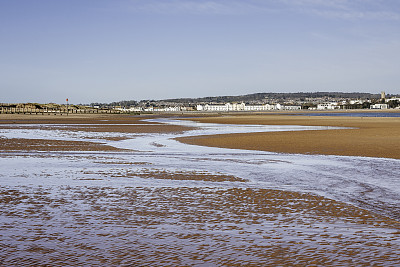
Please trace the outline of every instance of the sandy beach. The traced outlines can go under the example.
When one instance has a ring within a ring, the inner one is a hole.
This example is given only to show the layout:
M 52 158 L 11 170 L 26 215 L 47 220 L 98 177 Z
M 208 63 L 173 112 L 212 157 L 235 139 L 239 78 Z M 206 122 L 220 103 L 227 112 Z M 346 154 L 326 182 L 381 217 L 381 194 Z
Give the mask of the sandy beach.
M 286 125 L 324 126 L 347 127 L 352 129 L 327 130 L 317 131 L 284 132 L 262 133 L 236 134 L 201 137 L 190 137 L 180 138 L 179 141 L 198 145 L 232 148 L 258 150 L 286 153 L 314 154 L 352 156 L 379 157 L 400 159 L 400 118 L 362 117 L 334 117 L 324 116 L 324 117 L 301 115 L 297 116 L 276 114 L 272 115 L 255 115 L 219 116 L 190 119 L 200 122 L 209 123 L 232 124 Z
M 191 118 L 189 120 L 207 123 L 232 124 L 289 125 L 348 127 L 349 129 L 310 131 L 234 134 L 202 137 L 201 136 L 178 138 L 178 140 L 185 143 L 207 146 L 257 150 L 286 153 L 315 154 L 353 156 L 379 157 L 400 159 L 400 118 L 356 117 L 324 117 L 301 115 L 297 116 L 277 114 L 267 115 L 262 114 L 252 115 L 237 115 L 213 116 L 209 114 L 206 116 Z M 12 124 L 63 124 L 68 125 L 68 130 L 77 131 L 100 132 L 143 133 L 164 133 L 186 131 L 191 129 L 186 127 L 142 121 L 147 118 L 154 118 L 155 116 L 102 115 L 92 114 L 72 114 L 68 116 L 26 115 L 0 114 L 0 125 L 3 124 L 2 128 L 12 127 Z M 17 140 L 8 140 L 1 143 L 2 149 L 14 149 L 18 144 Z M 21 140 L 22 147 L 33 147 L 40 144 L 33 140 L 27 143 Z M 85 150 L 84 146 L 89 144 L 81 143 L 79 150 Z M 53 144 L 51 148 L 57 150 L 57 144 Z M 93 151 L 94 146 L 86 148 Z M 73 142 L 69 142 L 68 146 L 72 147 Z M 61 145 L 59 149 L 65 149 Z
M 394 266 L 400 264 L 400 224 L 397 220 L 361 207 L 335 200 L 312 193 L 264 188 L 260 179 L 253 183 L 249 177 L 273 178 L 272 170 L 281 171 L 278 165 L 295 167 L 289 158 L 281 159 L 265 154 L 243 154 L 187 153 L 183 151 L 165 150 L 168 143 L 157 143 L 157 134 L 174 136 L 196 128 L 141 120 L 158 116 L 98 115 L 81 116 L 0 115 L 0 130 L 53 134 L 61 138 L 0 138 L 0 159 L 2 166 L 0 193 L 0 265 L 117 265 L 154 266 L 177 265 L 257 266 L 265 265 L 308 266 L 341 266 L 362 265 Z M 273 115 L 241 115 L 190 118 L 195 121 L 229 124 L 300 125 L 352 127 L 356 129 L 319 131 L 282 132 L 235 134 L 195 137 L 179 137 L 180 141 L 207 146 L 261 150 L 291 153 L 378 156 L 398 159 L 399 118 L 344 118 Z M 150 145 L 154 150 L 139 152 L 112 145 L 132 139 L 144 137 L 150 134 L 156 136 Z M 254 172 L 251 176 L 249 171 L 227 173 L 224 165 L 230 165 L 227 169 L 247 167 Z M 396 209 L 395 204 L 388 203 L 387 208 Z M 258 166 L 269 172 L 257 171 Z

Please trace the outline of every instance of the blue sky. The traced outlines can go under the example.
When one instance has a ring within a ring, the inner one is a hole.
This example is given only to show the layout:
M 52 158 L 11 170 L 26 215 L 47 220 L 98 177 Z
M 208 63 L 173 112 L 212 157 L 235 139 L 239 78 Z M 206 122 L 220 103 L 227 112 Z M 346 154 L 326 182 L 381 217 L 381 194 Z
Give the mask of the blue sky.
M 383 90 L 394 95 L 400 93 L 400 1 L 396 0 L 251 0 L 247 1 L 153 0 L 0 0 L 0 102 L 50 102 L 63 103 L 67 97 L 73 103 L 110 102 L 114 101 L 245 94 L 259 92 L 303 92 L 320 91 L 367 92 L 378 93 Z

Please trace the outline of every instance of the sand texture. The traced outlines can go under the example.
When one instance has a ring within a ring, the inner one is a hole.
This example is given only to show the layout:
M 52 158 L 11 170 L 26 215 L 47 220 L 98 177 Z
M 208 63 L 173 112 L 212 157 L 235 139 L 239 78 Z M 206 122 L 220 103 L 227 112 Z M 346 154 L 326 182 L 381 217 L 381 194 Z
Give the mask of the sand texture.
M 269 182 L 276 184 L 283 178 L 284 185 L 290 184 L 293 178 L 287 169 L 298 167 L 293 155 L 285 155 L 286 160 L 276 160 L 277 155 L 256 151 L 234 154 L 227 151 L 214 155 L 199 147 L 200 152 L 191 152 L 192 147 L 175 142 L 185 148 L 181 150 L 168 150 L 168 143 L 163 143 L 159 134 L 169 133 L 168 137 L 193 128 L 140 120 L 148 117 L 120 115 L 63 116 L 7 115 L 0 118 L 0 161 L 2 168 L 0 175 L 0 266 L 372 266 L 400 266 L 400 224 L 397 218 L 389 217 L 368 209 L 308 192 L 297 192 L 286 187 L 276 189 L 268 188 Z M 381 148 L 380 141 L 392 138 L 394 151 L 398 142 L 398 119 L 374 119 L 298 117 L 275 115 L 263 116 L 204 117 L 196 120 L 207 122 L 248 124 L 328 125 L 359 128 L 343 130 L 244 134 L 181 138 L 186 142 L 228 147 L 271 150 L 273 144 L 277 151 L 292 153 L 332 153 L 334 138 L 348 135 L 343 142 L 369 140 L 369 147 Z M 361 172 L 361 184 L 346 177 L 346 171 L 324 164 L 323 176 L 339 188 L 343 181 L 346 185 L 345 191 L 360 191 L 355 197 L 372 194 L 372 203 L 398 214 L 397 198 L 389 198 L 392 191 L 368 184 L 369 173 Z M 131 150 L 114 148 L 115 142 L 146 141 L 143 136 L 153 136 L 150 152 L 130 145 Z M 295 172 L 293 183 L 299 183 L 299 176 L 307 181 L 313 178 Z M 312 164 L 299 166 L 310 170 L 309 174 L 318 169 Z M 383 159 L 364 159 L 369 163 L 379 161 L 398 161 Z M 384 168 L 391 174 L 396 175 L 396 169 Z M 361 146 L 358 150 L 365 154 L 368 150 Z M 385 183 L 398 183 L 385 178 Z M 323 193 L 331 188 L 329 182 Z M 320 185 L 323 177 L 317 177 Z M 343 161 L 340 166 L 348 166 Z
M 3 208 L 0 213 L 8 222 L 0 230 L 7 231 L 0 242 L 0 262 L 5 266 L 79 266 L 84 265 L 101 266 L 397 266 L 400 262 L 399 244 L 395 241 L 399 235 L 400 225 L 396 222 L 339 202 L 312 195 L 274 190 L 233 188 L 227 189 L 195 188 L 129 188 L 67 186 L 54 189 L 46 187 L 38 188 L 20 188 L 16 189 L 0 188 L 0 204 Z

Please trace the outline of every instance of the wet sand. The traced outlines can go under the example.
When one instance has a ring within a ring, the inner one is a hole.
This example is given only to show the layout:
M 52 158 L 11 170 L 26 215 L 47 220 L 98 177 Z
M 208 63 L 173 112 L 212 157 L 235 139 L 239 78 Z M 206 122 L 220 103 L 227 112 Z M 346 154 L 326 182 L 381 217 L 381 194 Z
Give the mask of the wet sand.
M 280 266 L 397 266 L 400 262 L 400 246 L 398 242 L 400 226 L 397 222 L 339 202 L 312 195 L 275 190 L 236 188 L 225 189 L 205 188 L 117 188 L 92 186 L 82 187 L 0 189 L 0 205 L 5 208 L 1 213 L 6 223 L 1 224 L 0 261 L 4 266 L 42 266 L 77 265 L 172 266 Z
M 154 116 L 134 116 L 126 115 L 96 114 L 83 114 L 55 115 L 44 115 L 0 114 L 0 129 L 41 129 L 59 131 L 79 131 L 95 133 L 120 133 L 129 134 L 152 133 L 169 133 L 186 131 L 192 128 L 143 121 L 143 119 L 150 118 Z M 23 139 L 19 138 L 5 139 L 0 139 L 0 150 L 5 151 L 16 151 L 20 150 L 33 151 L 119 151 L 123 150 L 110 146 L 88 141 L 70 141 L 31 139 Z M 113 141 L 127 139 L 127 136 L 103 136 L 99 135 L 96 139 L 115 140 Z
M 6 266 L 82 265 L 183 266 L 209 265 L 214 266 L 258 266 L 262 265 L 287 266 L 395 266 L 400 264 L 400 222 L 358 207 L 312 194 L 259 188 L 246 187 L 246 177 L 236 177 L 230 175 L 180 170 L 168 171 L 152 166 L 145 162 L 131 162 L 123 157 L 124 150 L 119 152 L 124 161 L 108 160 L 106 154 L 90 154 L 65 155 L 79 162 L 81 157 L 89 157 L 101 167 L 99 172 L 82 169 L 81 176 L 75 177 L 83 185 L 62 186 L 30 184 L 33 178 L 46 181 L 46 170 L 36 177 L 31 177 L 26 172 L 26 184 L 0 184 L 0 264 Z M 139 121 L 143 117 L 116 116 L 80 117 L 57 119 L 28 118 L 23 115 L 6 119 L 0 116 L 1 127 L 14 127 L 8 125 L 14 121 L 15 127 L 40 127 L 44 124 L 63 124 L 67 130 L 101 133 L 114 131 L 122 134 L 151 132 L 172 132 L 183 131 L 188 128 Z M 63 154 L 53 154 L 52 151 L 112 151 L 112 147 L 86 141 L 32 140 L 16 139 L 0 139 L 0 151 L 6 157 L 14 157 L 7 152 L 20 151 L 23 157 L 63 157 Z M 203 121 L 225 123 L 268 124 L 282 124 L 325 125 L 354 127 L 356 120 L 301 118 L 277 115 L 264 117 L 255 116 L 214 118 L 197 118 Z M 198 187 L 172 186 L 152 187 L 137 187 L 134 180 L 138 178 L 200 182 Z M 255 136 L 268 136 L 275 134 L 281 138 L 287 133 L 275 133 L 232 135 L 203 138 L 188 138 L 196 141 L 217 139 L 224 146 L 223 140 L 238 136 L 244 140 L 249 140 L 246 149 L 259 149 Z M 359 123 L 360 129 L 377 133 L 378 124 L 394 130 L 395 126 L 389 121 L 384 123 Z M 131 179 L 130 185 L 121 187 L 103 185 L 103 179 Z M 219 183 L 224 182 L 224 186 L 203 187 L 203 181 Z M 141 172 L 130 172 L 131 165 L 144 166 Z M 50 152 L 36 154 L 35 150 Z M 55 125 L 53 130 L 64 131 Z M 315 131 L 319 134 L 329 131 Z M 85 124 L 93 124 L 93 128 Z
M 78 141 L 45 140 L 41 139 L 30 139 L 16 138 L 8 139 L 0 137 L 0 151 L 50 151 L 125 151 L 125 150 L 106 145 L 98 144 L 92 142 Z
M 178 140 L 186 143 L 207 146 L 268 151 L 286 153 L 312 154 L 331 155 L 354 156 L 376 157 L 400 159 L 400 118 L 352 117 L 332 117 L 326 116 L 322 117 L 314 116 L 300 116 L 280 115 L 277 114 L 273 115 L 255 115 L 221 116 L 209 117 L 190 119 L 195 121 L 207 123 L 234 124 L 284 125 L 326 126 L 349 127 L 354 129 L 327 130 L 317 131 L 281 132 L 238 134 L 223 135 L 202 137 L 191 137 L 179 138 Z

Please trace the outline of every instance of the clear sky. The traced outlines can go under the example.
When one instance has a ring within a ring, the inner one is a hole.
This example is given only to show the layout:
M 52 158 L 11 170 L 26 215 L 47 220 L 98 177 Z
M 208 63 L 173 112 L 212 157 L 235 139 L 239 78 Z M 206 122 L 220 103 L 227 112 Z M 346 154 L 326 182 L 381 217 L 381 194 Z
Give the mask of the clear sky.
M 157 99 L 227 95 L 238 95 L 259 92 L 302 92 L 323 91 L 362 92 L 378 93 L 383 90 L 394 95 L 400 93 L 400 0 L 394 0 L 212 0 L 8 0 L 0 0 L 0 102 L 15 102 L 64 103 L 67 97 L 73 103 L 109 102 L 123 100 Z

